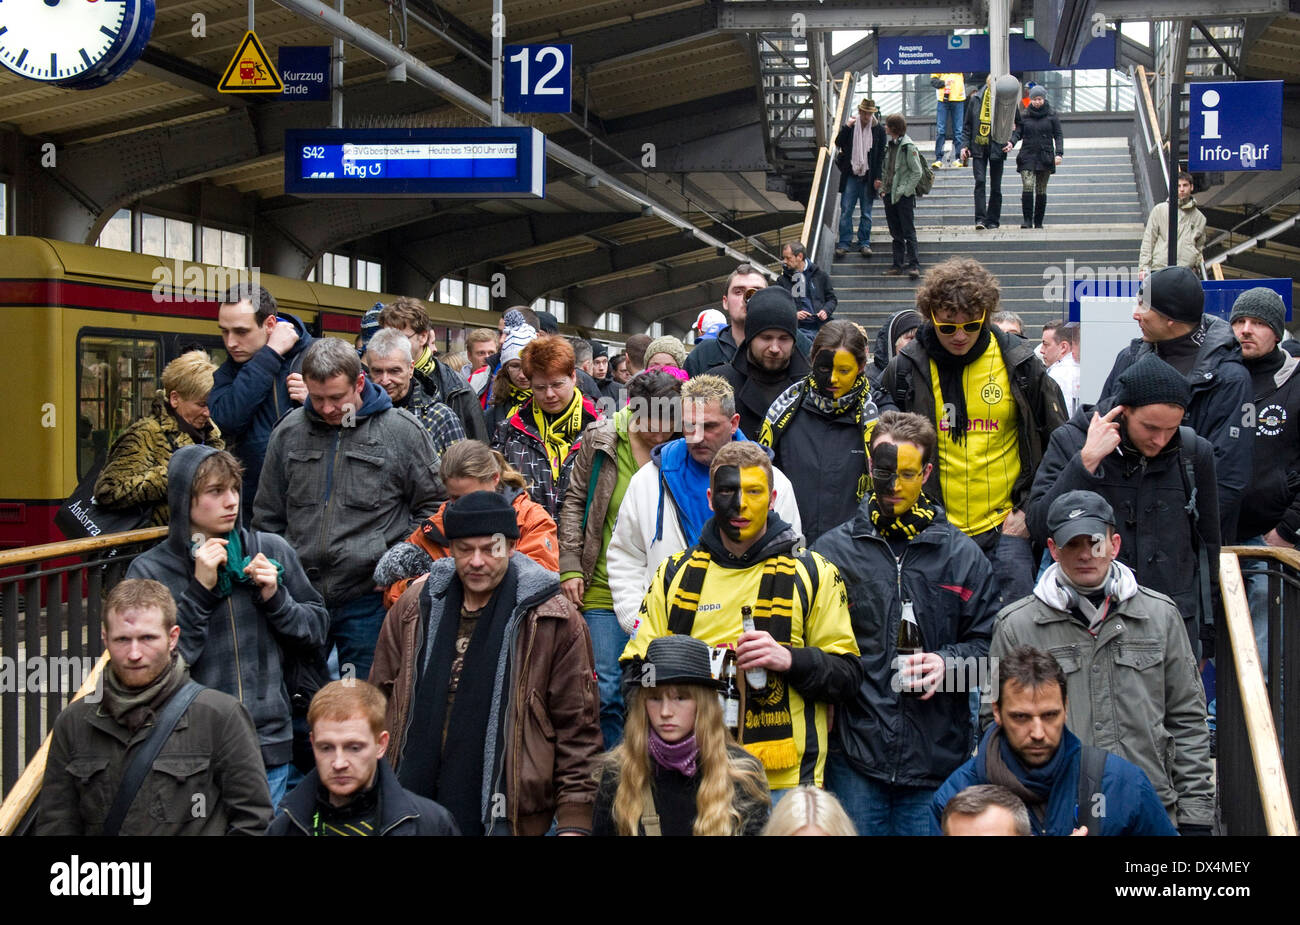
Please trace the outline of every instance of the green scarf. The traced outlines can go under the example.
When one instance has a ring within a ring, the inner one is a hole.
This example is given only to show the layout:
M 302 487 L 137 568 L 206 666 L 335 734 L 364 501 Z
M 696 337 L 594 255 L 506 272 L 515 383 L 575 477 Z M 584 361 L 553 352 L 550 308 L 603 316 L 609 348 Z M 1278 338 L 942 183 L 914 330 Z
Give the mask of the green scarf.
M 927 527 L 934 523 L 938 513 L 938 506 L 923 491 L 913 506 L 896 517 L 891 513 L 882 510 L 877 501 L 876 493 L 872 491 L 869 498 L 868 509 L 870 520 L 882 537 L 889 539 L 912 540 Z
M 532 417 L 546 452 L 554 480 L 559 480 L 561 469 L 571 450 L 573 443 L 579 438 L 583 428 L 583 414 L 582 395 L 575 387 L 570 403 L 566 408 L 553 417 L 545 413 L 535 399 L 532 404 Z
M 870 437 L 879 413 L 877 407 L 870 397 L 869 383 L 865 374 L 860 375 L 846 394 L 838 398 L 827 395 L 816 387 L 815 378 L 811 374 L 790 387 L 774 400 L 760 429 L 759 443 L 774 450 L 801 407 L 806 404 L 830 419 L 850 415 L 857 420 L 862 434 L 866 453 L 864 460 L 870 459 Z M 864 470 L 859 476 L 856 488 L 856 497 L 861 502 L 869 488 L 868 466 L 864 465 Z
M 217 582 L 214 593 L 223 598 L 228 597 L 236 584 L 254 585 L 254 580 L 243 571 L 254 558 L 245 554 L 239 532 L 235 530 L 227 534 L 226 563 L 218 569 Z M 277 569 L 277 584 L 283 581 L 284 567 L 276 559 L 267 559 Z
M 975 144 L 983 146 L 988 146 L 990 142 L 991 130 L 991 120 L 993 89 L 991 78 L 986 84 L 981 101 L 978 128 L 976 133 Z

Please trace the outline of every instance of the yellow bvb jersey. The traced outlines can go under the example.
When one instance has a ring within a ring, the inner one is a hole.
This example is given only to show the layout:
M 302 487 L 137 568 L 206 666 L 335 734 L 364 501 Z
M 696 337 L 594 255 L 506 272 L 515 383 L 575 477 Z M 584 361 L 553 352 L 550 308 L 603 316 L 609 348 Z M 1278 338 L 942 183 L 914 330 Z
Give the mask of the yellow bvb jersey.
M 974 536 L 1000 526 L 1012 509 L 1011 490 L 1021 471 L 1018 434 L 1018 414 L 1008 375 L 996 338 L 991 337 L 985 353 L 964 368 L 963 377 L 969 427 L 963 444 L 955 443 L 949 436 L 937 365 L 931 360 L 930 370 L 938 430 L 938 464 L 943 505 L 949 520 L 967 535 Z

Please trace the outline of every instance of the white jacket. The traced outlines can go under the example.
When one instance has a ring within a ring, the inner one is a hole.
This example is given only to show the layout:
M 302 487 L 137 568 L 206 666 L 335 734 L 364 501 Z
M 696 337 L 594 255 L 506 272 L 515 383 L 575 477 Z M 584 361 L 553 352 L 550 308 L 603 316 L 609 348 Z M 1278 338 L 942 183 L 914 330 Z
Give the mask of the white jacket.
M 629 483 L 620 506 L 616 523 L 606 554 L 607 573 L 616 616 L 622 629 L 631 636 L 636 628 L 640 606 L 659 564 L 687 546 L 675 509 L 669 502 L 664 505 L 662 530 L 656 542 L 659 493 L 659 467 L 653 462 L 640 468 Z M 776 495 L 772 509 L 802 537 L 802 526 L 791 483 L 779 469 L 773 466 L 773 479 Z

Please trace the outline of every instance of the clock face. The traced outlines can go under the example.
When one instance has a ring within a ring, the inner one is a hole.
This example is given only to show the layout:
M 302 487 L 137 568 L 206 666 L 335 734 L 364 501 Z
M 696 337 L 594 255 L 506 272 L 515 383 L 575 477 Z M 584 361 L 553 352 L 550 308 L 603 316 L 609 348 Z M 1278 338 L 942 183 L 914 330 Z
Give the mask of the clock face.
M 97 86 L 118 76 L 133 64 L 147 42 L 153 19 L 153 0 L 0 0 L 0 64 L 22 76 L 39 81 L 79 87 Z

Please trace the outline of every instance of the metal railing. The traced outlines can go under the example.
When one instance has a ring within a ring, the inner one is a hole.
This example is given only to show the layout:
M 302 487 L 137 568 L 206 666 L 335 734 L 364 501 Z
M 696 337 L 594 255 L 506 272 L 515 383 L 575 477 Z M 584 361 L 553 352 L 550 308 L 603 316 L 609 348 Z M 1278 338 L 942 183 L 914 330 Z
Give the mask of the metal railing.
M 0 706 L 0 781 L 6 794 L 12 790 L 25 766 L 38 754 L 55 718 L 91 673 L 102 652 L 101 609 L 104 596 L 123 576 L 132 559 L 167 535 L 167 527 L 159 527 L 0 552 Z
M 1296 814 L 1291 795 L 1300 791 L 1300 685 L 1288 675 L 1288 666 L 1300 665 L 1300 551 L 1262 546 L 1223 547 L 1219 574 L 1227 628 L 1216 639 L 1217 756 L 1218 796 L 1224 835 L 1296 835 Z M 1267 664 L 1261 664 L 1243 575 L 1263 575 L 1268 585 Z M 1241 561 L 1252 563 L 1243 571 Z
M 833 114 L 834 130 L 828 133 L 828 143 L 819 149 L 814 175 L 801 233 L 801 240 L 805 243 L 807 258 L 819 266 L 829 266 L 831 251 L 834 245 L 838 219 L 837 199 L 839 182 L 839 175 L 834 156 L 834 138 L 845 119 L 846 108 L 852 97 L 852 75 L 847 71 L 840 82 Z

